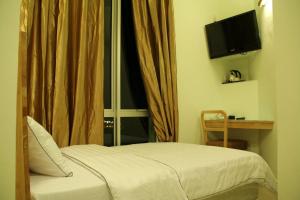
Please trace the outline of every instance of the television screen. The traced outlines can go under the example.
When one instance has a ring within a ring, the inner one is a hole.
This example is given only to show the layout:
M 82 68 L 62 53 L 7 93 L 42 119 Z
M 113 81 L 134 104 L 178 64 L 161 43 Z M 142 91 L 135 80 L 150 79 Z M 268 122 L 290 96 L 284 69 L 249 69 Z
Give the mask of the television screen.
M 209 24 L 208 23 L 205 27 L 208 45 L 210 58 L 216 58 L 235 54 L 242 53 L 254 50 L 261 49 L 261 45 L 255 10 L 253 10 L 248 12 L 219 21 Z

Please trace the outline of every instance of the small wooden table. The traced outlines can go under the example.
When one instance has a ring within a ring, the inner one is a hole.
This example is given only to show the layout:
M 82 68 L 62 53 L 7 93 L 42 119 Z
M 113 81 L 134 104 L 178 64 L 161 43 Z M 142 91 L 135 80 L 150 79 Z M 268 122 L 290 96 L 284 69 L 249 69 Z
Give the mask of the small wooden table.
M 228 128 L 233 129 L 254 129 L 267 130 L 271 130 L 273 127 L 274 122 L 273 121 L 259 120 L 228 120 Z M 221 120 L 205 120 L 206 127 L 215 128 L 223 127 L 223 121 Z

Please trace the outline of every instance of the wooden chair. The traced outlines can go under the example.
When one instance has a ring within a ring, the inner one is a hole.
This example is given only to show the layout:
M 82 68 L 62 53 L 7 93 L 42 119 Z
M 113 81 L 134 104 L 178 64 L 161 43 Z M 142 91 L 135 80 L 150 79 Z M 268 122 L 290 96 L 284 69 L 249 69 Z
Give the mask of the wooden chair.
M 228 139 L 228 120 L 226 112 L 225 112 L 222 110 L 207 110 L 201 112 L 201 120 L 203 131 L 204 137 L 204 141 L 206 145 L 214 146 L 218 146 L 231 148 L 245 150 L 247 149 L 248 145 L 247 141 L 243 140 L 233 139 Z M 219 127 L 207 127 L 205 122 L 205 118 L 204 118 L 206 114 L 215 114 L 220 115 L 224 117 L 223 124 L 223 126 Z M 208 137 L 208 132 L 223 132 L 223 139 L 213 140 L 209 140 Z

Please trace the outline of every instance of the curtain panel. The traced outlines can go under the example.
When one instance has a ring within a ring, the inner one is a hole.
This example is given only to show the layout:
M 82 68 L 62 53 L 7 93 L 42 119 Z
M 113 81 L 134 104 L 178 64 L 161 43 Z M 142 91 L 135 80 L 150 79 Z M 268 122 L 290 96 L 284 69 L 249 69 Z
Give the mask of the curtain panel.
M 104 112 L 103 97 L 104 31 L 104 0 L 82 0 L 78 1 L 58 0 L 22 0 L 20 12 L 19 62 L 18 77 L 17 125 L 16 186 L 16 198 L 21 200 L 30 198 L 29 188 L 27 127 L 26 116 L 30 115 L 49 131 L 59 147 L 78 144 L 103 144 L 103 122 Z
M 20 14 L 19 40 L 18 65 L 18 70 L 17 101 L 17 105 L 16 109 L 17 113 L 16 126 L 16 187 L 15 194 L 16 200 L 31 200 L 30 193 L 29 173 L 28 152 L 28 140 L 26 118 L 27 112 L 27 81 L 26 77 L 27 71 L 27 29 L 28 11 L 27 13 L 28 5 L 28 1 L 22 1 L 21 5 Z
M 133 8 L 133 14 L 135 29 L 135 35 L 136 39 L 142 76 L 146 92 L 149 109 L 153 122 L 155 132 L 159 141 L 167 142 L 178 141 L 178 117 L 177 82 L 176 62 L 174 21 L 173 4 L 173 0 L 132 0 Z

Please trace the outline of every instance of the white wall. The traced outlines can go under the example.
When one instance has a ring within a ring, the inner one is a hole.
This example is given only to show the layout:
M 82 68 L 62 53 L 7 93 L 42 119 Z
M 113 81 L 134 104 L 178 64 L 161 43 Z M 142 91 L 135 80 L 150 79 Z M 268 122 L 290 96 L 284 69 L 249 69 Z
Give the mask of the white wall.
M 300 147 L 299 143 L 300 139 L 300 57 L 300 27 L 299 23 L 300 17 L 300 11 L 299 13 L 300 4 L 300 0 L 274 0 L 274 15 L 275 43 L 276 53 L 274 57 L 276 68 L 276 80 L 277 92 L 276 96 L 277 102 L 277 119 L 278 141 L 278 164 L 279 198 L 281 200 L 300 200 Z
M 0 1 L 0 77 L 0 89 L 1 93 L 0 108 L 0 120 L 1 124 L 0 141 L 0 200 L 11 200 L 15 199 L 15 138 L 16 116 L 16 92 L 17 84 L 18 40 L 19 5 L 19 0 L 15 1 Z
M 240 69 L 243 72 L 249 70 L 240 65 L 249 65 L 248 60 L 244 61 L 237 59 L 233 61 L 229 59 L 218 59 L 210 60 L 208 54 L 204 26 L 209 23 L 244 12 L 254 9 L 254 5 L 253 0 L 246 0 L 242 1 L 238 0 L 184 0 L 174 0 L 174 5 L 177 57 L 178 81 L 179 111 L 179 142 L 196 143 L 201 142 L 200 127 L 200 112 L 205 109 L 224 109 L 229 113 L 236 112 L 232 114 L 244 113 L 248 118 L 258 118 L 258 108 L 257 101 L 251 101 L 250 99 L 256 98 L 258 94 L 243 92 L 243 87 L 239 87 L 235 96 L 223 95 L 231 89 L 225 88 L 221 83 L 223 79 L 225 72 L 232 67 Z M 236 99 L 245 99 L 248 101 L 239 101 L 239 106 L 243 110 L 235 111 L 232 109 Z M 258 135 L 253 134 L 249 137 L 258 139 Z
M 266 120 L 274 120 L 275 124 L 272 131 L 261 131 L 260 138 L 260 153 L 264 159 L 268 162 L 274 173 L 277 174 L 277 129 L 276 108 L 275 67 L 275 58 L 274 41 L 273 18 L 273 11 L 272 0 L 268 0 L 268 4 L 263 7 L 258 7 L 256 1 L 254 2 L 256 5 L 257 17 L 260 31 L 260 35 L 262 43 L 262 49 L 256 53 L 256 55 L 249 60 L 250 64 L 249 69 L 249 78 L 254 79 L 258 81 L 258 91 L 259 101 L 258 105 L 259 111 L 259 118 Z

